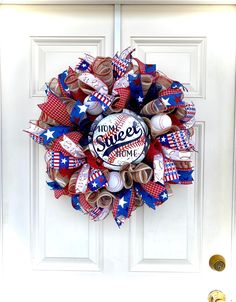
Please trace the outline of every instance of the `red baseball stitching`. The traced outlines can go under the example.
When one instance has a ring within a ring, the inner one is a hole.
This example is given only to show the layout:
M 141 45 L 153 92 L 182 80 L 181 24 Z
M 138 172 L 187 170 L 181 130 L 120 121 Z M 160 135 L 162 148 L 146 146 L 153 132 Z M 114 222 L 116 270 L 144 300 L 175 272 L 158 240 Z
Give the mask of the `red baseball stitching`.
M 116 150 L 112 151 L 108 159 L 109 163 L 113 163 L 116 158 L 117 151 L 118 152 L 120 152 L 128 150 L 131 148 L 138 147 L 145 143 L 145 137 L 143 136 L 138 139 L 138 140 L 121 147 L 117 148 Z

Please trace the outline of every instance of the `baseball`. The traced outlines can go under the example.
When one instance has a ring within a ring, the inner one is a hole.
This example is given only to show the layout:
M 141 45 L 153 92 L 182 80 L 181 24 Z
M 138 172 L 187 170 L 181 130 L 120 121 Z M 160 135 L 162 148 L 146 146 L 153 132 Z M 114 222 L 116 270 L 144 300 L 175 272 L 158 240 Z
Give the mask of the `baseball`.
M 88 113 L 92 115 L 99 115 L 103 111 L 101 106 L 99 102 L 97 101 L 90 101 L 90 96 L 87 96 L 84 100 L 84 105 L 87 105 L 88 106 L 87 113 Z
M 113 192 L 118 192 L 122 189 L 124 185 L 123 181 L 119 172 L 111 172 L 109 177 L 108 186 L 106 188 L 108 191 Z
M 164 114 L 157 114 L 159 115 L 154 115 L 151 119 L 151 124 L 154 130 L 158 131 L 163 130 L 165 130 L 171 127 L 172 126 L 172 122 L 170 117 L 168 115 Z

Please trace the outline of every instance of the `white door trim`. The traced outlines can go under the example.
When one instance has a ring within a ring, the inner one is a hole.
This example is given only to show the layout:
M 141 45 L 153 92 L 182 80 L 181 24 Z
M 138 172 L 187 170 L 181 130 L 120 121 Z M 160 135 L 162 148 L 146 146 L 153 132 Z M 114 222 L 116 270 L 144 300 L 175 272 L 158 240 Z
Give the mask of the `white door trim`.
M 2 88 L 1 81 L 2 76 L 1 69 L 1 48 L 0 50 L 0 273 L 2 270 L 1 271 L 2 266 L 2 262 L 3 258 L 2 259 L 3 251 L 3 179 L 2 158 L 3 160 L 2 155 L 2 91 L 1 86 Z
M 114 43 L 113 50 L 114 54 L 121 51 L 121 5 L 119 4 L 115 4 L 114 7 Z

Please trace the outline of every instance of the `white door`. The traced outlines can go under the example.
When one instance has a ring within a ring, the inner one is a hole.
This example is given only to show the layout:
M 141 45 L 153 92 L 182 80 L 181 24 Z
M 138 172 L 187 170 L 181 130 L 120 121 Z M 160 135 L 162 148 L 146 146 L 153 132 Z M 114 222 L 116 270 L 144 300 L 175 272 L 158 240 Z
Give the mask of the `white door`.
M 233 228 L 234 217 L 233 208 L 233 158 L 235 71 L 235 38 L 234 34 L 236 11 L 234 6 L 148 6 L 124 5 L 121 9 L 121 39 L 122 49 L 132 44 L 136 49 L 135 56 L 149 63 L 156 63 L 159 69 L 169 76 L 182 82 L 189 89 L 186 98 L 195 102 L 198 111 L 195 132 L 196 147 L 197 151 L 194 156 L 195 184 L 187 187 L 174 187 L 174 196 L 155 211 L 148 208 L 140 208 L 132 215 L 132 219 L 119 231 L 111 216 L 102 223 L 89 222 L 87 217 L 73 210 L 67 198 L 55 200 L 45 183 L 43 149 L 34 144 L 22 131 L 27 125 L 27 121 L 38 116 L 37 104 L 43 101 L 43 83 L 69 65 L 75 65 L 79 56 L 84 52 L 94 55 L 111 55 L 118 49 L 113 49 L 113 6 L 5 6 L 1 6 L 2 130 L 3 207 L 3 257 L 4 301 L 99 301 L 149 301 L 207 301 L 208 292 L 216 289 L 224 291 L 228 302 L 236 298 L 232 285 L 236 269 L 232 262 Z M 213 254 L 220 254 L 226 258 L 226 268 L 222 273 L 209 269 L 209 259 Z

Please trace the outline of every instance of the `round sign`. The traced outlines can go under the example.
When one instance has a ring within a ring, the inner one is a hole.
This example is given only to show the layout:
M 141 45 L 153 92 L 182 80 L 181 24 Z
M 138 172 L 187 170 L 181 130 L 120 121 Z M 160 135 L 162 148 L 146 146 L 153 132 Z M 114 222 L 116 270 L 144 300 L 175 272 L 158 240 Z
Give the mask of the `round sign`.
M 144 157 L 148 147 L 148 142 L 143 120 L 139 117 L 138 119 L 133 115 L 125 113 L 120 113 L 107 116 L 97 123 L 96 127 L 93 132 L 92 141 L 90 145 L 91 152 L 102 160 L 105 167 L 115 170 L 119 170 L 123 164 L 137 162 L 141 161 Z

